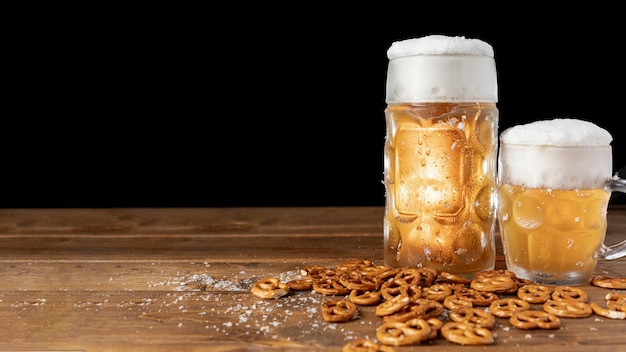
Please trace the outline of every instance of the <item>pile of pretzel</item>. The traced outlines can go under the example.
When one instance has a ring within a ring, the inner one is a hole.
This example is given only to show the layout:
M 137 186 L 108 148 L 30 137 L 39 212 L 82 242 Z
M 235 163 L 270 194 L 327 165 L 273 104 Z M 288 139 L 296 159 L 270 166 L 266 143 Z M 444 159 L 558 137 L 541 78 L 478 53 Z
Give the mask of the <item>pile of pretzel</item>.
M 611 292 L 606 295 L 606 304 L 589 303 L 586 292 L 576 287 L 539 285 L 527 280 L 519 278 L 509 270 L 489 270 L 476 273 L 473 279 L 429 268 L 393 268 L 377 265 L 368 260 L 347 260 L 332 268 L 316 265 L 300 268 L 301 278 L 282 283 L 278 278 L 264 278 L 254 283 L 251 292 L 260 298 L 277 299 L 295 291 L 311 290 L 330 297 L 322 303 L 321 311 L 325 321 L 336 323 L 348 322 L 356 317 L 359 306 L 375 306 L 375 314 L 381 317 L 383 322 L 375 332 L 379 343 L 366 339 L 358 339 L 345 345 L 342 351 L 394 351 L 394 346 L 415 345 L 442 336 L 450 342 L 462 345 L 486 345 L 494 343 L 494 337 L 491 331 L 497 318 L 508 319 L 512 326 L 519 329 L 558 329 L 561 325 L 560 317 L 581 318 L 595 314 L 612 319 L 626 319 L 626 294 Z M 602 288 L 626 289 L 626 278 L 615 278 L 598 276 L 593 278 L 592 284 Z

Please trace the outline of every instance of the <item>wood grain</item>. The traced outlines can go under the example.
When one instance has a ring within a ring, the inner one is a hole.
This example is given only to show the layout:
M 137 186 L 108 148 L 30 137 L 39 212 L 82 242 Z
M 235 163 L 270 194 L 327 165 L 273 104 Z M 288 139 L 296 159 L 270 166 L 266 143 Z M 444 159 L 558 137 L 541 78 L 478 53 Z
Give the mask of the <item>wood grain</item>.
M 358 319 L 346 323 L 332 324 L 324 322 L 319 309 L 326 296 L 310 291 L 296 292 L 277 300 L 259 299 L 249 293 L 252 283 L 261 277 L 272 276 L 286 280 L 295 277 L 302 265 L 317 264 L 332 267 L 344 260 L 354 258 L 370 259 L 382 265 L 382 207 L 307 207 L 301 208 L 124 208 L 102 209 L 0 209 L 0 350 L 180 351 L 340 351 L 345 342 L 362 337 L 373 338 L 382 320 L 374 314 L 374 307 L 359 307 Z M 564 319 L 562 328 L 554 331 L 522 331 L 511 327 L 506 320 L 497 320 L 496 344 L 484 347 L 463 346 L 463 350 L 584 351 L 618 351 L 626 346 L 626 321 L 593 316 L 585 319 Z M 626 239 L 626 208 L 615 206 L 609 210 L 608 245 Z M 596 274 L 626 277 L 626 258 L 599 262 Z M 439 338 L 427 344 L 398 348 L 399 351 L 446 351 L 458 346 Z M 584 285 L 591 300 L 601 302 L 610 290 Z M 497 268 L 505 268 L 499 239 Z

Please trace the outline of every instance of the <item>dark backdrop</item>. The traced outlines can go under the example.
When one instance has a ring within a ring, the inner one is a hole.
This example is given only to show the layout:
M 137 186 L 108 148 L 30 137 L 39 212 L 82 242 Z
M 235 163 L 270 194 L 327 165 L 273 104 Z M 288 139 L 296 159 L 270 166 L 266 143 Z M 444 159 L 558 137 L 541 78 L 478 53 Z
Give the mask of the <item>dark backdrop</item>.
M 30 30 L 23 26 L 25 39 L 13 42 L 15 49 L 7 51 L 13 63 L 6 66 L 14 76 L 7 95 L 1 143 L 2 160 L 0 207 L 260 206 L 327 206 L 384 205 L 383 163 L 386 51 L 393 41 L 431 34 L 461 35 L 486 41 L 494 47 L 499 78 L 500 131 L 517 123 L 556 117 L 574 117 L 590 120 L 609 130 L 614 138 L 614 170 L 626 164 L 626 136 L 619 133 L 622 125 L 622 59 L 613 48 L 622 39 L 618 21 L 605 17 L 592 27 L 586 22 L 595 15 L 589 11 L 576 17 L 540 15 L 535 10 L 502 15 L 482 14 L 477 11 L 441 14 L 412 9 L 371 11 L 371 16 L 333 9 L 312 9 L 269 12 L 247 7 L 245 12 L 199 9 L 115 10 L 102 15 L 87 12 L 79 16 L 64 16 Z

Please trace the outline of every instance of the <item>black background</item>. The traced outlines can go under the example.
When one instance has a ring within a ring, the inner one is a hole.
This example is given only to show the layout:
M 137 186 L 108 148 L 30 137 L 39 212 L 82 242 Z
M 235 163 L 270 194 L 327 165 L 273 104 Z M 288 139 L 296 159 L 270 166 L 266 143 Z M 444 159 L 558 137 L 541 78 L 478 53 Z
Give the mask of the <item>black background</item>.
M 383 164 L 386 52 L 393 41 L 433 34 L 460 35 L 484 40 L 494 46 L 499 84 L 500 130 L 521 123 L 557 117 L 575 117 L 595 122 L 613 134 L 614 171 L 625 165 L 626 137 L 620 133 L 624 112 L 620 19 L 612 19 L 610 9 L 580 10 L 576 16 L 514 8 L 498 15 L 477 7 L 456 10 L 450 5 L 443 9 L 397 8 L 390 4 L 384 9 L 371 9 L 366 16 L 353 9 L 315 8 L 303 5 L 302 9 L 235 6 L 227 11 L 203 8 L 181 8 L 84 10 L 78 15 L 64 15 L 35 26 L 37 19 L 47 18 L 44 9 L 14 31 L 21 35 L 4 54 L 10 61 L 1 140 L 2 160 L 0 207 L 120 207 L 319 206 L 384 205 Z

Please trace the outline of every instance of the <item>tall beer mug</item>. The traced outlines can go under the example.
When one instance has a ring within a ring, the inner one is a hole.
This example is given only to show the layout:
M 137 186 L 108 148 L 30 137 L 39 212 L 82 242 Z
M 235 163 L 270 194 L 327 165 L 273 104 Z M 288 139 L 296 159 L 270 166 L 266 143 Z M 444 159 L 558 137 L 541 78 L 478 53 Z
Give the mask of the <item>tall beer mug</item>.
M 590 282 L 598 259 L 615 259 L 626 255 L 626 241 L 610 246 L 604 244 L 607 227 L 607 212 L 611 191 L 626 191 L 624 180 L 612 176 L 612 138 L 609 132 L 592 123 L 581 120 L 568 118 L 537 121 L 523 125 L 513 126 L 500 134 L 499 173 L 498 179 L 499 187 L 498 218 L 507 267 L 519 277 L 542 284 L 565 285 L 578 285 Z
M 393 267 L 429 267 L 459 275 L 470 276 L 475 272 L 493 269 L 495 265 L 495 245 L 496 163 L 498 136 L 497 79 L 493 47 L 478 39 L 434 35 L 391 43 L 387 53 L 389 59 L 386 92 L 386 136 L 384 150 L 384 181 L 386 196 L 384 223 L 384 264 Z

